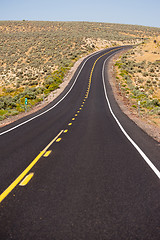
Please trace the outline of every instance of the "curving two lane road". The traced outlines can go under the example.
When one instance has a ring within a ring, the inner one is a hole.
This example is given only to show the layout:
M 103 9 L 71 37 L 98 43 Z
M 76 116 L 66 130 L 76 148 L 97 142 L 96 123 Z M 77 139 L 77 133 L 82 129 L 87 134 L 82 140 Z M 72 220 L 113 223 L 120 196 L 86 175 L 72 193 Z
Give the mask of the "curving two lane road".
M 65 240 L 76 239 L 99 239 L 143 239 L 148 240 L 160 239 L 160 191 L 159 174 L 160 164 L 159 160 L 160 152 L 158 143 L 149 137 L 121 112 L 115 100 L 108 81 L 107 64 L 109 57 L 124 48 L 107 49 L 91 56 L 82 62 L 68 86 L 60 96 L 48 106 L 37 113 L 27 117 L 1 129 L 0 142 L 0 172 L 1 192 L 0 199 L 1 203 L 0 210 L 0 237 L 5 240 L 12 239 L 18 240 L 45 239 L 61 239 Z

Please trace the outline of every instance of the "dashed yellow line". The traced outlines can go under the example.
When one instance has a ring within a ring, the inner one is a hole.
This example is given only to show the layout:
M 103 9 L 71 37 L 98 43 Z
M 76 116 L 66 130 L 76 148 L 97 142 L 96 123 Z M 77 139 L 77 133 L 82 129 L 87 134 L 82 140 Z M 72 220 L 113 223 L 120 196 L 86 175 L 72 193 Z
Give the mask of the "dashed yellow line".
M 62 134 L 63 130 L 49 143 L 43 151 L 46 152 L 51 145 L 56 141 L 61 134 Z
M 55 141 L 58 142 L 59 142 L 63 139 L 61 138 L 59 138 Z
M 28 173 L 39 160 L 45 153 L 48 149 L 56 140 L 61 134 L 64 131 L 62 130 L 50 143 L 46 146 L 44 150 L 41 151 L 38 155 L 29 165 L 17 178 L 13 181 L 10 185 L 0 196 L 0 202 L 2 202 L 9 193 L 17 186 Z
M 51 152 L 53 151 L 49 150 L 51 151 L 48 151 L 42 156 L 47 157 L 51 154 Z
M 68 131 L 68 129 L 64 130 L 64 133 L 67 133 Z
M 34 175 L 34 173 L 31 173 L 25 177 L 23 181 L 18 185 L 23 186 L 24 186 L 28 184 L 28 183 Z
M 33 173 L 32 173 L 27 176 L 28 173 L 39 160 L 46 152 L 51 145 L 57 140 L 57 142 L 61 140 L 62 139 L 60 138 L 58 138 L 61 134 L 64 131 L 62 130 L 45 148 L 43 151 L 41 151 L 35 159 L 29 165 L 10 185 L 0 196 L 0 202 L 2 202 L 5 197 L 21 182 L 21 185 L 23 181 L 28 183 L 33 176 Z M 91 85 L 92 79 L 93 71 L 98 60 L 107 54 L 115 50 L 112 50 L 102 55 L 98 58 L 96 60 L 93 65 L 90 75 L 89 79 L 88 90 L 85 98 L 88 98 L 89 93 Z M 73 124 L 71 123 L 67 124 L 69 125 L 69 126 Z M 22 180 L 26 175 L 26 178 L 22 181 Z M 81 110 L 82 110 L 82 108 L 78 109 Z M 79 113 L 79 111 L 76 112 Z M 61 139 L 59 140 L 57 139 Z
M 26 169 L 22 172 L 10 186 L 0 195 L 0 202 L 2 202 L 5 197 L 15 188 L 26 175 L 30 170 L 38 161 L 42 156 L 43 156 L 44 152 L 43 150 L 33 161 Z
M 76 118 L 72 118 L 72 121 L 76 120 L 74 119 Z

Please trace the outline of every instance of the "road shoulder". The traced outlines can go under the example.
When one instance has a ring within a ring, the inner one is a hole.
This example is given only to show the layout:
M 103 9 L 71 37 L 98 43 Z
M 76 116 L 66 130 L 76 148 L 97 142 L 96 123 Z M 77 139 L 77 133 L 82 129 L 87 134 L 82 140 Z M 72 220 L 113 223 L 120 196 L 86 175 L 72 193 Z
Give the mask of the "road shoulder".
M 125 51 L 121 52 L 115 55 L 109 60 L 108 67 L 109 81 L 115 98 L 119 106 L 124 113 L 132 120 L 142 129 L 150 136 L 156 140 L 156 141 L 160 142 L 160 128 L 155 124 L 148 119 L 147 120 L 147 116 L 141 117 L 143 116 L 139 116 L 137 111 L 132 107 L 130 102 L 129 101 L 125 96 L 120 93 L 118 83 L 117 85 L 116 79 L 114 67 L 114 62 L 121 56 L 123 52 L 127 52 Z

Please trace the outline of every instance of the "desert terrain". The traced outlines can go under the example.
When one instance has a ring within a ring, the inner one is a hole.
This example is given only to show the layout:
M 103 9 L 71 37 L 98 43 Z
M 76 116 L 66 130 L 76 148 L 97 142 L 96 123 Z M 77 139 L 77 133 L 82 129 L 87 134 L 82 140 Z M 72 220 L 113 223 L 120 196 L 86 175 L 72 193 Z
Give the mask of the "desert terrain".
M 76 69 L 85 56 L 99 50 L 109 47 L 127 45 L 135 45 L 131 50 L 122 54 L 112 62 L 113 69 L 112 76 L 114 76 L 117 92 L 123 102 L 128 104 L 132 115 L 137 115 L 139 119 L 143 120 L 156 127 L 160 127 L 160 33 L 160 29 L 140 26 L 115 24 L 83 22 L 53 22 L 11 21 L 0 21 L 0 28 L 1 37 L 0 42 L 0 124 L 1 127 L 19 118 L 43 107 L 51 101 L 62 91 L 71 78 Z M 27 106 L 25 106 L 25 100 L 27 97 Z

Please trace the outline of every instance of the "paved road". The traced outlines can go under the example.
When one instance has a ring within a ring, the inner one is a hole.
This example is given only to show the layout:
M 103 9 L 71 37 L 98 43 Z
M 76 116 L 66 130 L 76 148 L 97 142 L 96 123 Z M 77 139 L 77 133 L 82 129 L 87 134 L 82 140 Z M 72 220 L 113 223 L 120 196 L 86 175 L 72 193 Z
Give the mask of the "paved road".
M 159 180 L 160 158 L 160 149 L 158 143 L 149 137 L 121 112 L 115 100 L 108 81 L 107 68 L 108 59 L 103 69 L 104 61 L 112 54 L 120 50 L 118 48 L 105 50 L 82 62 L 70 83 L 65 90 L 57 99 L 44 109 L 38 112 L 39 116 L 35 118 L 37 113 L 27 117 L 1 129 L 0 142 L 0 181 L 1 187 L 0 204 L 0 240 L 30 240 L 34 239 L 57 240 L 123 240 L 138 239 L 149 240 L 160 239 L 160 184 Z M 26 180 L 22 181 L 26 176 Z

